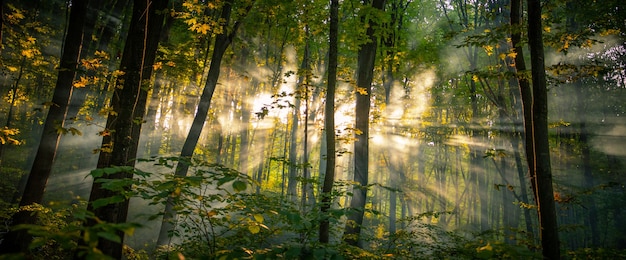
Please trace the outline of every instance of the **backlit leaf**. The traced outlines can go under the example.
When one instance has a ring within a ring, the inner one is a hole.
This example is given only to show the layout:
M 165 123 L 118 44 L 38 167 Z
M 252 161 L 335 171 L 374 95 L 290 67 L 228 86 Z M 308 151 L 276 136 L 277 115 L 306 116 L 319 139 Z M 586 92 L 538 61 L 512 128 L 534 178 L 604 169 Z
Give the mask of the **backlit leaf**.
M 249 225 L 248 228 L 249 232 L 253 234 L 256 234 L 260 232 L 260 227 L 256 225 Z
M 238 181 L 234 181 L 232 185 L 234 190 L 237 192 L 245 191 L 247 187 L 246 183 L 242 181 L 236 180 Z

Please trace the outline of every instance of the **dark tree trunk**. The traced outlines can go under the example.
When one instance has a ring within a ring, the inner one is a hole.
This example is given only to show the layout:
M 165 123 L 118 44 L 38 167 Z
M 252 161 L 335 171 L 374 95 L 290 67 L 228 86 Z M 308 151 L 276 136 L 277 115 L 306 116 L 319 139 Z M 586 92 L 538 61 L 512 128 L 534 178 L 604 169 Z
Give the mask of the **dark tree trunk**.
M 217 85 L 220 74 L 221 63 L 226 50 L 232 42 L 241 23 L 237 21 L 231 30 L 225 30 L 216 36 L 207 79 L 190 129 L 181 151 L 180 158 L 191 158 L 194 150 L 197 144 L 207 117 L 213 95 Z M 171 221 L 177 217 L 173 209 L 172 200 L 167 201 L 164 217 L 157 242 L 157 245 L 164 245 L 169 243 L 169 233 L 174 227 Z M 224 5 L 221 12 L 220 18 L 226 27 L 229 23 L 234 0 L 229 0 Z M 188 171 L 189 165 L 184 163 L 178 163 L 175 171 L 175 175 L 180 176 L 186 176 Z M 250 10 L 252 4 L 247 7 L 246 12 Z
M 520 95 L 522 103 L 523 122 L 524 128 L 523 135 L 525 151 L 529 170 L 529 176 L 533 194 L 536 194 L 533 153 L 534 153 L 534 143 L 530 135 L 532 132 L 532 93 L 530 88 L 530 84 L 527 77 L 521 74 L 526 73 L 527 69 L 525 63 L 523 49 L 521 45 L 521 14 L 522 0 L 511 0 L 511 15 L 510 22 L 513 28 L 515 29 L 511 36 L 512 52 L 516 53 L 515 59 L 515 67 L 518 74 L 517 78 L 520 91 Z M 530 224 L 530 213 L 526 214 L 525 213 L 527 230 L 532 233 L 532 227 Z M 521 174 L 519 176 L 523 194 L 525 194 L 525 177 L 524 179 Z M 523 202 L 528 204 L 528 200 Z
M 335 89 L 337 82 L 338 45 L 338 14 L 339 4 L 338 0 L 331 0 L 330 7 L 329 45 L 328 69 L 328 73 L 325 109 L 325 115 L 324 119 L 326 144 L 326 159 L 324 179 L 322 188 L 321 203 L 322 220 L 319 229 L 319 243 L 329 243 L 329 234 L 330 224 L 326 214 L 330 208 L 332 200 L 331 196 L 335 175 L 335 166 L 336 162 L 335 151 L 336 147 L 335 140 L 335 124 L 334 120 L 335 100 Z
M 26 182 L 25 191 L 19 204 L 20 207 L 42 202 L 45 189 L 52 167 L 61 135 L 57 127 L 63 127 L 69 102 L 71 98 L 74 79 L 82 47 L 83 31 L 83 24 L 85 24 L 88 0 L 75 0 L 71 7 L 69 25 L 60 62 L 58 77 L 52 99 L 52 104 L 48 112 L 33 166 Z M 4 242 L 0 248 L 0 253 L 16 252 L 18 251 L 27 252 L 32 237 L 23 230 L 15 231 L 13 230 L 4 237 Z M 12 225 L 36 224 L 36 216 L 27 211 L 21 211 L 12 216 Z
M 353 194 L 350 205 L 351 211 L 348 216 L 343 238 L 346 243 L 354 246 L 358 245 L 364 213 L 367 195 L 369 152 L 369 125 L 370 107 L 371 85 L 373 77 L 373 70 L 375 63 L 377 44 L 377 37 L 375 36 L 374 29 L 376 22 L 364 19 L 364 23 L 369 24 L 367 31 L 367 42 L 361 45 L 358 54 L 357 85 L 359 89 L 356 94 L 355 119 L 355 127 L 360 133 L 356 134 L 356 140 L 354 146 L 354 181 L 359 184 L 354 186 Z M 373 0 L 372 7 L 380 11 L 384 11 L 385 0 Z
M 534 152 L 533 156 L 534 164 L 536 194 L 536 198 L 540 223 L 540 231 L 543 257 L 549 259 L 560 259 L 560 246 L 554 197 L 553 192 L 552 176 L 550 160 L 548 133 L 548 113 L 547 86 L 544 59 L 544 54 L 542 37 L 541 4 L 540 0 L 527 0 L 528 20 L 528 30 L 529 46 L 531 58 L 532 78 L 532 121 L 527 123 L 532 123 L 532 133 L 526 137 L 530 137 L 534 144 Z
M 141 127 L 146 108 L 148 86 L 152 71 L 164 18 L 168 0 L 134 0 L 133 5 L 133 13 L 119 70 L 125 72 L 116 83 L 110 106 L 115 113 L 110 113 L 107 119 L 106 130 L 110 134 L 103 137 L 102 146 L 98 161 L 97 168 L 104 168 L 112 166 L 134 166 L 134 160 L 136 156 Z M 111 223 L 121 223 L 126 221 L 128 210 L 129 200 L 124 200 L 123 202 L 106 205 L 95 209 L 92 203 L 97 200 L 118 195 L 117 193 L 103 188 L 98 178 L 95 177 L 89 200 L 88 209 L 92 210 L 100 220 Z M 103 253 L 118 259 L 122 258 L 123 233 L 119 232 L 121 243 L 119 243 L 104 239 L 99 240 L 98 247 Z M 101 177 L 108 179 L 117 179 L 132 178 L 132 173 L 120 172 Z M 95 225 L 94 220 L 86 225 Z

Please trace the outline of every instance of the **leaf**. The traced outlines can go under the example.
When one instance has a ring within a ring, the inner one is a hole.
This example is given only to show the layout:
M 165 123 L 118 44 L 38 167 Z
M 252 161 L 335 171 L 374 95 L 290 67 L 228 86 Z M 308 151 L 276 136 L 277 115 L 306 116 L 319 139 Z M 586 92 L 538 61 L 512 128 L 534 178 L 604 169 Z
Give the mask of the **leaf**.
M 261 223 L 263 223 L 264 219 L 263 215 L 259 214 L 254 214 L 253 216 L 256 221 L 256 222 Z
M 260 227 L 257 225 L 249 225 L 248 228 L 249 232 L 253 234 L 256 234 L 260 232 Z
M 121 238 L 117 235 L 115 233 L 105 232 L 99 232 L 98 231 L 97 236 L 114 242 L 121 243 Z
M 238 181 L 234 181 L 232 185 L 234 190 L 237 192 L 241 192 L 246 190 L 247 188 L 247 184 L 245 182 L 237 180 Z
M 472 79 L 474 82 L 478 82 L 479 81 L 479 77 L 477 75 L 473 75 L 472 78 Z
M 82 132 L 79 130 L 73 127 L 71 127 L 70 126 L 69 131 L 72 135 L 75 135 L 82 136 Z
M 95 169 L 90 172 L 90 175 L 95 178 L 98 178 L 103 176 L 104 174 L 104 170 L 101 168 L 97 168 L 99 169 Z
M 489 244 L 491 243 L 487 243 L 487 245 L 480 247 L 476 249 L 478 258 L 483 259 L 488 259 L 492 258 L 493 254 L 493 247 Z
M 492 55 L 494 51 L 494 47 L 490 45 L 484 45 L 483 48 L 489 57 L 490 56 Z
M 368 95 L 368 92 L 366 88 L 364 88 L 356 87 L 356 90 L 359 94 L 364 95 Z
M 126 199 L 122 196 L 113 196 L 113 197 L 98 199 L 92 202 L 92 207 L 95 209 L 100 208 L 100 207 L 116 203 L 122 202 Z
M 89 83 L 89 79 L 87 77 L 81 76 L 79 80 L 75 81 L 73 84 L 74 87 L 78 88 L 82 88 L 86 87 Z

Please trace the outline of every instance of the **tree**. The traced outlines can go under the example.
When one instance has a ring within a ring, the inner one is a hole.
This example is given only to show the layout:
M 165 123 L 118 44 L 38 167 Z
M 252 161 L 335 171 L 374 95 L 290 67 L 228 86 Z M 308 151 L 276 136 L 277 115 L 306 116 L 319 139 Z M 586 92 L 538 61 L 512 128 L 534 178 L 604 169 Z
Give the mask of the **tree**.
M 180 155 L 180 159 L 191 159 L 192 156 L 199 139 L 208 114 L 211 101 L 217 85 L 220 74 L 221 64 L 224 54 L 236 35 L 237 30 L 240 26 L 244 17 L 252 7 L 254 1 L 247 3 L 243 13 L 245 15 L 235 22 L 232 28 L 228 28 L 234 3 L 234 0 L 229 0 L 223 3 L 220 19 L 222 27 L 221 31 L 215 36 L 214 47 L 211 56 L 211 61 L 205 86 L 204 86 L 193 122 L 183 145 Z M 157 245 L 166 245 L 169 241 L 169 233 L 174 227 L 171 221 L 177 217 L 173 209 L 172 201 L 168 201 L 166 205 L 165 213 L 157 242 Z M 175 175 L 180 176 L 185 176 L 188 170 L 189 164 L 180 161 L 176 166 Z
M 330 208 L 332 199 L 331 194 L 335 176 L 336 147 L 335 142 L 335 125 L 334 121 L 335 111 L 335 89 L 337 82 L 338 39 L 338 13 L 339 5 L 338 0 L 331 0 L 330 7 L 329 44 L 329 50 L 327 78 L 327 86 L 325 106 L 324 124 L 326 143 L 326 164 L 322 190 L 320 209 L 324 217 L 320 223 L 319 232 L 319 241 L 322 243 L 329 243 L 329 234 L 330 224 L 328 218 L 324 216 Z
M 48 179 L 50 175 L 60 139 L 63 132 L 68 130 L 63 128 L 69 103 L 71 99 L 74 79 L 83 42 L 83 25 L 85 25 L 88 0 L 74 0 L 71 5 L 69 23 L 65 39 L 65 43 L 61 57 L 57 81 L 49 110 L 44 125 L 40 143 L 35 156 L 35 162 L 32 167 L 25 188 L 26 192 L 22 195 L 19 206 L 26 207 L 35 204 L 41 204 Z M 0 253 L 4 253 L 21 251 L 26 252 L 32 238 L 25 230 L 12 230 L 5 238 L 0 249 Z M 27 224 L 36 224 L 37 215 L 25 210 L 20 210 L 12 216 L 12 225 Z
M 533 153 L 527 156 L 530 165 L 531 159 L 534 166 L 530 171 L 534 172 L 536 193 L 535 196 L 538 209 L 540 228 L 540 232 L 543 257 L 549 259 L 560 259 L 560 246 L 557 221 L 553 191 L 552 176 L 550 161 L 550 150 L 548 136 L 548 107 L 546 75 L 544 61 L 543 39 L 542 34 L 543 29 L 541 20 L 542 12 L 541 2 L 538 0 L 527 0 L 528 18 L 528 34 L 531 59 L 532 89 L 532 100 L 523 100 L 523 102 L 532 104 L 532 121 L 525 121 L 525 124 L 532 124 L 532 132 L 526 134 L 526 138 L 530 138 L 534 146 Z
M 369 131 L 371 86 L 373 77 L 377 45 L 377 38 L 375 34 L 376 21 L 370 16 L 375 16 L 377 11 L 384 11 L 385 0 L 373 0 L 371 6 L 373 11 L 368 16 L 362 17 L 362 21 L 367 29 L 366 32 L 365 43 L 359 46 L 358 57 L 356 103 L 355 108 L 356 118 L 355 116 L 356 140 L 354 146 L 354 180 L 357 184 L 354 187 L 352 199 L 350 203 L 351 212 L 348 217 L 344 233 L 343 240 L 350 245 L 357 246 L 359 240 L 366 202 L 367 195 L 369 152 Z
M 113 166 L 134 166 L 143 117 L 145 113 L 148 88 L 153 69 L 153 65 L 166 11 L 168 0 L 135 0 L 129 30 L 120 64 L 120 70 L 123 74 L 117 81 L 109 107 L 110 108 L 105 129 L 102 133 L 103 137 L 97 167 L 102 168 Z M 102 176 L 95 176 L 89 199 L 88 209 L 93 211 L 96 217 L 103 221 L 111 223 L 125 223 L 128 213 L 129 200 L 119 193 L 103 188 L 103 181 L 117 179 L 132 178 L 132 173 L 124 172 L 119 172 Z M 98 248 L 105 254 L 118 259 L 122 257 L 123 233 L 118 232 L 119 243 L 104 238 L 99 239 Z M 121 202 L 116 202 L 98 207 L 94 206 L 95 201 L 113 197 L 121 198 Z M 91 226 L 97 223 L 91 220 L 87 225 Z

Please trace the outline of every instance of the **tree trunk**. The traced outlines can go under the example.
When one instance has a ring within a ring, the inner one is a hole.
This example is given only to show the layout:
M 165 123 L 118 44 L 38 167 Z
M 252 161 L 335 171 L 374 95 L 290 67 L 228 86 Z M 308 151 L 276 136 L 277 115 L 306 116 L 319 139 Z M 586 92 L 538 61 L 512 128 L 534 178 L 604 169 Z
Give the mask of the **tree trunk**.
M 82 47 L 83 33 L 83 27 L 85 23 L 88 0 L 75 0 L 71 7 L 69 25 L 60 62 L 58 77 L 52 98 L 52 102 L 45 121 L 41 139 L 36 153 L 34 162 L 27 180 L 24 193 L 19 204 L 20 207 L 28 206 L 36 203 L 41 204 L 47 182 L 51 172 L 61 135 L 59 128 L 64 126 L 68 105 L 72 95 L 73 83 Z M 0 253 L 5 253 L 21 251 L 26 253 L 32 238 L 25 230 L 11 230 L 4 238 L 4 242 L 0 248 Z M 24 224 L 35 224 L 37 216 L 28 211 L 20 211 L 12 216 L 11 224 L 15 225 Z
M 587 129 L 585 120 L 583 117 L 580 127 L 580 131 L 579 135 L 582 155 L 584 182 L 584 186 L 587 190 L 591 190 L 595 186 L 595 182 L 591 162 L 591 155 L 588 130 Z M 600 246 L 600 236 L 598 228 L 598 215 L 596 203 L 593 194 L 589 194 L 584 200 L 588 213 L 587 218 L 591 233 L 591 247 L 595 247 Z M 579 113 L 582 113 L 584 105 L 582 93 L 577 94 L 579 108 Z M 583 91 L 582 86 L 578 83 L 579 91 Z
M 297 200 L 297 178 L 298 166 L 297 153 L 298 128 L 300 117 L 300 110 L 302 99 L 306 99 L 305 95 L 301 95 L 306 92 L 307 87 L 305 82 L 306 76 L 309 72 L 309 44 L 306 39 L 305 46 L 302 62 L 299 69 L 300 70 L 294 97 L 296 98 L 292 118 L 292 122 L 290 134 L 289 159 L 289 164 L 287 194 L 291 201 L 296 202 Z M 305 115 L 304 125 L 306 123 L 307 114 Z M 302 196 L 305 197 L 306 195 L 303 190 Z M 304 87 L 304 90 L 300 89 Z
M 374 29 L 376 22 L 372 20 L 367 20 L 364 16 L 363 21 L 367 25 L 367 42 L 361 45 L 358 54 L 357 84 L 358 90 L 356 94 L 355 119 L 355 128 L 361 133 L 356 133 L 356 140 L 354 146 L 354 181 L 359 184 L 354 186 L 352 199 L 350 205 L 351 210 L 346 223 L 343 239 L 347 244 L 354 246 L 358 245 L 366 202 L 368 178 L 369 148 L 369 127 L 370 105 L 371 86 L 375 62 L 377 43 L 377 37 L 375 36 Z M 372 7 L 380 11 L 384 11 L 385 0 L 373 0 Z
M 339 4 L 338 0 L 331 0 L 330 6 L 329 45 L 329 51 L 327 75 L 327 86 L 324 117 L 325 138 L 326 150 L 326 159 L 322 189 L 320 208 L 322 217 L 319 229 L 319 243 L 329 243 L 330 224 L 328 218 L 327 213 L 331 206 L 332 199 L 331 195 L 334 182 L 336 159 L 335 152 L 336 148 L 335 137 L 335 124 L 334 120 L 335 112 L 335 90 L 337 82 L 338 46 L 338 14 Z M 324 161 L 324 158 L 319 159 Z
M 164 18 L 168 0 L 135 0 L 133 4 L 133 14 L 119 70 L 125 72 L 116 83 L 110 106 L 116 114 L 110 113 L 108 117 L 105 131 L 109 132 L 103 139 L 97 167 L 102 168 L 113 166 L 134 166 L 134 158 L 136 157 L 142 122 L 146 110 L 147 90 L 152 71 Z M 94 179 L 89 201 L 88 209 L 94 211 L 96 217 L 103 221 L 111 223 L 121 223 L 126 221 L 128 210 L 129 200 L 124 200 L 123 202 L 106 205 L 95 209 L 92 203 L 97 200 L 119 195 L 115 192 L 102 188 L 101 178 L 112 179 L 132 178 L 132 173 L 120 172 Z M 122 257 L 123 233 L 119 232 L 121 243 L 117 243 L 106 239 L 99 239 L 98 247 L 103 253 L 118 259 Z M 90 221 L 89 226 L 95 225 L 96 221 Z M 111 148 L 111 152 L 106 151 Z
M 237 30 L 240 25 L 240 21 L 237 21 L 231 30 L 224 29 L 222 33 L 218 34 L 215 38 L 214 47 L 206 83 L 201 96 L 194 119 L 181 151 L 180 158 L 191 158 L 200 136 L 206 120 L 213 95 L 215 91 L 219 77 L 222 59 L 226 50 L 234 38 Z M 168 199 L 162 224 L 157 242 L 157 245 L 165 245 L 169 243 L 169 233 L 174 227 L 171 221 L 176 218 L 176 214 L 173 210 L 173 206 L 172 201 Z M 230 0 L 225 3 L 221 12 L 220 18 L 225 26 L 229 24 L 232 7 L 234 0 Z M 189 165 L 184 163 L 178 163 L 175 171 L 175 175 L 180 176 L 186 176 Z M 246 11 L 249 11 L 252 5 L 248 5 Z M 226 33 L 230 31 L 230 35 Z
M 530 137 L 534 144 L 534 150 L 533 157 L 528 157 L 534 159 L 534 167 L 535 176 L 536 198 L 540 223 L 540 229 L 543 258 L 552 259 L 560 259 L 560 246 L 554 197 L 553 192 L 552 175 L 550 161 L 548 133 L 548 113 L 547 86 L 544 59 L 544 55 L 542 35 L 541 6 L 540 0 L 527 0 L 528 20 L 528 31 L 529 45 L 531 57 L 532 79 L 532 121 L 527 123 L 532 123 L 532 132 Z
M 522 0 L 511 0 L 511 15 L 510 22 L 513 28 L 517 28 L 511 36 L 512 52 L 518 54 L 514 57 L 518 84 L 520 90 L 520 94 L 522 106 L 523 120 L 523 135 L 526 158 L 527 158 L 528 169 L 531 187 L 533 194 L 536 195 L 536 178 L 534 170 L 534 143 L 531 135 L 532 131 L 532 94 L 529 81 L 527 77 L 520 74 L 527 72 L 521 40 L 521 16 Z M 528 231 L 532 230 L 530 223 L 530 214 L 525 214 L 526 218 L 526 224 Z M 525 179 L 520 177 L 521 188 L 525 187 Z M 527 204 L 529 201 L 525 201 Z

